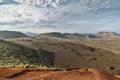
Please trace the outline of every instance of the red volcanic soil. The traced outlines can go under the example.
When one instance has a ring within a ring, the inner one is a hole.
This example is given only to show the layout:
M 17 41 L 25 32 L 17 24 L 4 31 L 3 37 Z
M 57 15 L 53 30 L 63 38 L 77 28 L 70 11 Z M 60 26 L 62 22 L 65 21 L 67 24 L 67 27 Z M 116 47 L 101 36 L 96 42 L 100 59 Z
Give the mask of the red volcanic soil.
M 84 69 L 82 70 L 78 69 L 76 70 L 67 70 L 61 71 L 47 70 L 43 70 L 39 71 L 41 70 L 35 71 L 37 70 L 33 71 L 31 70 L 20 73 L 22 74 L 16 75 L 15 75 L 10 78 L 10 75 L 9 78 L 5 78 L 3 79 L 1 78 L 0 80 L 120 80 L 120 79 L 116 77 L 105 72 L 100 71 L 96 69 Z

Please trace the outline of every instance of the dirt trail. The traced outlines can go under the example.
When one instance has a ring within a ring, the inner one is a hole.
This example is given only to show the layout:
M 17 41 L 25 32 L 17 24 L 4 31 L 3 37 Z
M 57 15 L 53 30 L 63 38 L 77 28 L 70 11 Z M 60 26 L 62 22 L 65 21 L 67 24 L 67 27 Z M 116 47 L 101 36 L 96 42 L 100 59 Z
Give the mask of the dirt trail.
M 39 48 L 33 46 L 23 45 L 23 46 L 28 48 L 31 49 L 35 50 L 38 57 L 38 61 L 41 61 L 40 65 L 41 63 L 43 66 L 44 62 L 43 58 L 41 54 L 42 53 Z
M 26 72 L 17 76 L 13 78 L 0 79 L 1 80 L 120 80 L 120 79 L 114 76 L 104 72 L 94 69 L 85 69 L 81 70 L 72 70 L 66 71 L 68 70 L 60 71 L 36 71 L 36 72 L 34 71 Z
M 30 47 L 35 50 L 36 50 L 39 58 L 41 62 L 41 64 L 44 64 L 43 58 L 41 54 L 41 52 L 38 48 L 34 47 Z

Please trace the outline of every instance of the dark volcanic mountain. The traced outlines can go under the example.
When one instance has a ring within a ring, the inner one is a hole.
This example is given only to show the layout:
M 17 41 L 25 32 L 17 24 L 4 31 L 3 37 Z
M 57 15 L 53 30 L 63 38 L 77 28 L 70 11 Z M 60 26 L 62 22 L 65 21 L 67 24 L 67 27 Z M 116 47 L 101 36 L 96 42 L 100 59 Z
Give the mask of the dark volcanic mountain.
M 97 38 L 97 36 L 93 34 L 85 34 L 73 33 L 74 34 L 68 33 L 63 34 L 67 37 L 72 38 Z
M 98 37 L 94 34 L 87 34 L 73 33 L 74 34 L 70 33 L 62 33 L 64 34 L 57 32 L 52 32 L 50 33 L 45 33 L 41 34 L 36 38 L 41 37 L 50 37 L 63 38 L 96 38 Z
M 44 33 L 39 35 L 38 37 L 52 37 L 61 38 L 65 38 L 67 37 L 63 34 L 58 32 L 53 32 L 49 33 Z
M 0 31 L 0 39 L 5 39 L 14 38 L 27 37 L 28 37 L 28 36 L 21 32 L 13 31 Z
M 86 34 L 78 33 L 63 33 L 63 34 L 58 32 L 44 33 L 37 36 L 37 38 L 42 37 L 50 37 L 63 38 L 78 38 L 79 40 L 79 38 L 83 39 L 90 38 L 107 38 L 105 39 L 110 38 L 108 39 L 113 38 L 120 38 L 120 35 L 114 32 L 113 32 L 101 31 L 103 32 L 99 32 L 95 34 L 91 34 L 87 33 Z

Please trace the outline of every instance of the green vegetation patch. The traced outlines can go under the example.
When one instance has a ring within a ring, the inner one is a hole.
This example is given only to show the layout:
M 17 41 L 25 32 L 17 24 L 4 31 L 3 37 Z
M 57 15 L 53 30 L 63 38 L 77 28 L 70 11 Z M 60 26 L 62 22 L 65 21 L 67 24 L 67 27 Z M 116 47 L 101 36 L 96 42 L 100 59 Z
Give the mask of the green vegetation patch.
M 33 65 L 38 66 L 42 65 L 40 60 L 41 60 L 39 56 L 39 55 L 36 50 L 25 47 L 20 45 L 4 41 L 0 40 L 0 65 L 1 67 L 6 66 L 18 66 L 16 67 L 21 66 L 27 66 L 25 65 L 30 66 L 30 65 L 35 66 Z M 43 64 L 43 65 L 46 64 L 48 63 L 47 62 L 50 62 L 48 61 L 46 61 L 44 60 Z M 46 63 L 45 63 L 44 62 L 46 62 Z

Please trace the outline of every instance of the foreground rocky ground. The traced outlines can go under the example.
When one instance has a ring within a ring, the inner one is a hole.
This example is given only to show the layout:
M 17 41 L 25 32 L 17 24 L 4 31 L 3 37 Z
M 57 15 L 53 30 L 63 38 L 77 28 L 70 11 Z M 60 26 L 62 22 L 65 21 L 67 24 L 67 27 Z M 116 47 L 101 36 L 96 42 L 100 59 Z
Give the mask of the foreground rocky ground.
M 11 68 L 7 69 L 7 68 L 5 69 L 5 68 L 1 70 L 0 71 L 0 80 L 120 80 L 120 78 L 118 78 L 105 72 L 97 70 L 98 69 L 75 69 L 63 70 L 47 69 L 38 69 L 34 68 L 36 69 L 25 68 L 27 69 L 23 68 Z M 1 71 L 3 71 L 4 69 L 4 72 Z M 6 77 L 5 75 L 6 72 Z M 11 73 L 12 72 L 14 73 Z

